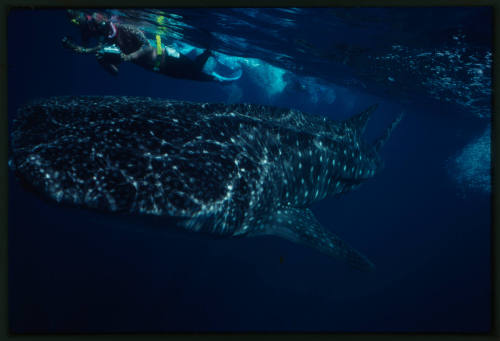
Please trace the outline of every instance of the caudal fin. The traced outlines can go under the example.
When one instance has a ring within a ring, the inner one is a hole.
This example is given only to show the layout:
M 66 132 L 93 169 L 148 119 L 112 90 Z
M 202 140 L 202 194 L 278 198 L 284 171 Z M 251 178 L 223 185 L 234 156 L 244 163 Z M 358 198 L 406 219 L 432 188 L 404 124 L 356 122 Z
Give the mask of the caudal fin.
M 379 151 L 382 146 L 384 145 L 391 135 L 394 129 L 399 123 L 405 114 L 401 113 L 397 118 L 392 121 L 392 122 L 387 128 L 383 135 L 378 138 L 378 139 L 374 141 L 373 145 L 375 150 Z
M 351 117 L 344 121 L 346 125 L 350 126 L 351 127 L 361 135 L 364 131 L 366 127 L 366 125 L 372 113 L 377 109 L 378 105 L 379 104 L 374 104 L 358 114 Z

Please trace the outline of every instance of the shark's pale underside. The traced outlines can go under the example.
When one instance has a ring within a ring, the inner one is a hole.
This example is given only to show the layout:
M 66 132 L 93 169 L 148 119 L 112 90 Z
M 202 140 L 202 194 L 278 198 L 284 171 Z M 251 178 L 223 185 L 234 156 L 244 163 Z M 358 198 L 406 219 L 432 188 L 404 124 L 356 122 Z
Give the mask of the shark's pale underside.
M 340 258 L 356 268 L 368 270 L 375 268 L 368 259 L 321 225 L 308 207 L 314 202 L 331 195 L 345 193 L 376 174 L 382 167 L 378 152 L 401 117 L 396 119 L 381 137 L 370 145 L 360 138 L 374 106 L 345 121 L 339 122 L 293 110 L 251 104 L 202 104 L 179 101 L 124 97 L 56 97 L 31 103 L 21 108 L 14 122 L 10 147 L 10 165 L 21 178 L 43 194 L 58 202 L 108 211 L 147 215 L 163 215 L 179 217 L 183 228 L 228 237 L 274 235 L 313 247 L 326 254 Z

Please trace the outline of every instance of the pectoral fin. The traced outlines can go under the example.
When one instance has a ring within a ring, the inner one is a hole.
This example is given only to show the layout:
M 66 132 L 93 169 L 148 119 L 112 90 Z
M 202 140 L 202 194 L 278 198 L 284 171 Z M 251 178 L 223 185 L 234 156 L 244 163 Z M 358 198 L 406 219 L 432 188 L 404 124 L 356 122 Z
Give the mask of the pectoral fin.
M 297 243 L 305 244 L 316 249 L 321 252 L 339 259 L 347 263 L 354 268 L 365 271 L 371 271 L 375 269 L 374 264 L 363 255 L 329 231 L 322 227 L 310 209 L 292 208 L 288 207 L 277 210 L 272 220 L 272 222 L 266 230 L 266 234 L 276 235 Z

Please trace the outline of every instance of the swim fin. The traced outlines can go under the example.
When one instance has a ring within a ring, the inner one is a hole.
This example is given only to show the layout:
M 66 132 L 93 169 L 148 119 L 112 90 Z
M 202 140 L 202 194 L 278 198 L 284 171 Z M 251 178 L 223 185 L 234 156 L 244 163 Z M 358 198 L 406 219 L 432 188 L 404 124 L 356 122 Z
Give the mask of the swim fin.
M 214 71 L 211 72 L 211 74 L 217 81 L 224 82 L 234 81 L 239 79 L 242 75 L 242 71 L 243 70 L 239 69 L 231 76 L 227 77 L 228 76 L 223 76 L 219 74 Z

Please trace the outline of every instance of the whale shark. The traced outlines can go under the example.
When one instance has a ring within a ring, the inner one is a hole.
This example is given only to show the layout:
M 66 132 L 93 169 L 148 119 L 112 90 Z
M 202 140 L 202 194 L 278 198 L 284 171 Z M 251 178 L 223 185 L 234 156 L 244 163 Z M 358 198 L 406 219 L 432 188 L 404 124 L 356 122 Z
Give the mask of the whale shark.
M 9 164 L 19 178 L 47 198 L 58 203 L 111 212 L 122 212 L 127 214 L 177 217 L 182 229 L 229 238 L 271 235 L 309 246 L 323 253 L 334 257 L 359 270 L 374 270 L 375 266 L 369 259 L 322 225 L 309 208 L 314 202 L 350 191 L 377 174 L 383 166 L 379 151 L 403 116 L 398 116 L 374 142 L 368 144 L 362 137 L 367 121 L 377 106 L 373 106 L 341 122 L 291 109 L 253 104 L 196 103 L 162 99 L 103 96 L 78 96 L 41 99 L 22 106 L 15 117 L 11 134 Z

